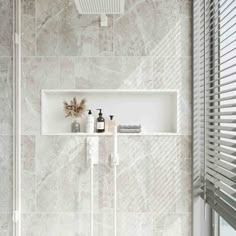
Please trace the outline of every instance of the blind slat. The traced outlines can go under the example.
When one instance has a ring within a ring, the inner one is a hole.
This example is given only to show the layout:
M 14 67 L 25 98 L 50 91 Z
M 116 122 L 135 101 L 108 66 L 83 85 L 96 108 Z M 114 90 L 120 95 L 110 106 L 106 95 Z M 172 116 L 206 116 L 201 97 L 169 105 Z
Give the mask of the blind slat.
M 203 183 L 203 185 L 206 185 L 208 180 L 210 182 L 214 185 L 220 189 L 221 189 L 225 192 L 230 196 L 233 198 L 235 198 L 236 196 L 236 191 L 231 188 L 227 185 L 226 185 L 221 182 L 220 182 L 213 178 L 209 175 L 207 173 L 207 177 L 206 182 Z
M 235 164 L 236 166 L 236 159 L 233 158 L 229 156 L 226 156 L 226 155 L 214 152 L 215 151 L 208 150 L 207 153 L 208 154 L 211 156 L 213 156 L 217 158 L 221 159 L 226 162 L 229 162 L 231 164 Z
M 214 194 L 215 194 L 221 198 L 229 203 L 232 207 L 236 208 L 236 201 L 231 197 L 222 191 L 218 188 L 216 187 L 208 181 L 206 181 L 206 185 L 208 190 L 212 192 Z
M 229 164 L 226 162 L 224 162 L 219 159 L 218 159 L 215 157 L 209 154 L 208 159 L 209 162 L 214 163 L 214 164 L 223 168 L 231 172 L 236 173 L 236 166 Z
M 234 214 L 234 210 L 232 206 L 229 204 L 228 204 L 218 196 L 211 191 L 208 190 L 208 192 L 207 197 L 208 197 L 212 200 L 213 200 L 215 205 L 221 205 L 224 210 L 226 210 L 228 213 L 229 214 L 232 216 L 230 217 L 236 220 L 236 215 Z
M 236 99 L 236 95 L 232 95 L 234 96 L 229 96 L 217 99 L 216 98 L 208 99 L 208 102 L 216 102 L 227 101 Z
M 209 116 L 232 116 L 236 115 L 236 112 L 226 111 L 228 112 L 209 112 L 206 114 L 204 115 Z
M 222 146 L 211 145 L 213 144 L 208 143 L 207 146 L 208 149 L 212 149 L 220 152 L 226 154 L 234 156 L 236 156 L 236 150 L 233 150 L 221 147 Z
M 210 181 L 211 183 L 220 189 L 221 189 L 227 193 L 229 195 L 234 198 L 236 197 L 236 191 L 228 186 L 217 180 L 211 176 L 207 174 L 207 178 L 206 181 Z M 205 183 L 207 182 L 203 183 L 205 185 L 207 184 Z
M 209 91 L 213 89 L 220 88 L 221 88 L 228 85 L 232 84 L 236 82 L 236 79 L 234 79 L 228 82 L 223 83 L 209 87 L 207 87 L 207 91 Z M 231 68 L 236 66 L 236 64 L 235 64 L 231 66 L 230 66 L 225 69 L 224 70 L 215 72 L 214 74 L 217 74 L 223 71 L 230 69 L 233 69 Z M 209 83 L 209 84 L 213 84 L 211 83 L 213 82 Z
M 213 138 L 208 138 L 206 139 L 208 143 L 211 143 L 218 144 L 232 148 L 236 148 L 236 143 L 227 141 L 225 141 Z
M 236 177 L 234 173 L 228 171 L 221 167 L 211 163 L 207 158 L 207 172 L 212 173 L 211 171 L 213 170 L 215 173 L 215 174 L 220 181 L 225 182 L 226 180 L 226 178 L 232 181 L 235 185 L 232 186 L 235 186 L 235 190 L 236 190 Z
M 219 106 L 212 105 L 208 105 L 209 110 L 210 109 L 214 109 L 227 108 L 231 108 L 236 107 L 236 103 L 231 103 L 233 104 L 218 105 Z
M 216 180 L 214 181 L 220 181 L 224 184 L 231 188 L 235 191 L 236 189 L 236 183 L 233 181 L 232 181 L 226 177 L 219 173 L 213 170 L 208 168 L 207 170 L 207 174 L 209 177 L 209 175 L 214 179 Z
M 211 125 L 208 124 L 207 127 L 208 129 L 217 130 L 228 131 L 232 132 L 236 132 L 236 127 L 221 126 Z
M 236 119 L 207 119 L 207 122 L 214 123 L 236 123 Z
M 236 230 L 236 221 L 233 217 L 232 219 L 232 215 L 227 212 L 224 208 L 225 203 L 219 204 L 216 205 L 212 199 L 210 198 L 208 198 L 206 199 L 208 204 L 221 216 Z

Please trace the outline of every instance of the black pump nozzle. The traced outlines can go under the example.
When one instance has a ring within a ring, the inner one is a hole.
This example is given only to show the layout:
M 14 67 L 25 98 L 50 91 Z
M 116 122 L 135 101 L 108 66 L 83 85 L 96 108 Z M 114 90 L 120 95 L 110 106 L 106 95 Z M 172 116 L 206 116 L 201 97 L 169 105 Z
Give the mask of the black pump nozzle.
M 89 116 L 90 115 L 92 114 L 92 113 L 90 109 L 88 111 Z
M 95 110 L 99 110 L 99 116 L 102 116 L 102 109 L 97 109 Z
M 114 116 L 115 115 L 110 115 L 110 120 L 113 120 Z

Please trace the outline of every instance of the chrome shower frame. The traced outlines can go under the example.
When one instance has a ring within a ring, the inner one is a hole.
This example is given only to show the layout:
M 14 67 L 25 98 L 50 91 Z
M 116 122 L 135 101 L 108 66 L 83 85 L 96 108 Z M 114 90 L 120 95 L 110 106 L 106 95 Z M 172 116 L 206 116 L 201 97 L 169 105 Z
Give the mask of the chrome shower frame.
M 12 214 L 13 226 L 13 236 L 21 236 L 21 19 L 21 0 L 13 0 L 13 35 L 12 39 L 13 59 L 13 115 L 13 173 L 13 210 Z

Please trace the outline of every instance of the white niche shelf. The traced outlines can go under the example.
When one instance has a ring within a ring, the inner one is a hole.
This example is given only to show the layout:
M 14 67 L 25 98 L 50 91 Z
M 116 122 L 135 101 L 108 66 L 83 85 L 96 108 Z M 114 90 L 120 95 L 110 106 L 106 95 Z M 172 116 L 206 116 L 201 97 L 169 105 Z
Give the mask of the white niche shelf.
M 70 126 L 72 119 L 68 118 L 65 118 L 64 111 L 63 102 L 72 100 L 72 98 L 76 96 L 79 100 L 86 98 L 87 109 L 91 109 L 96 120 L 98 113 L 96 109 L 101 108 L 105 119 L 109 120 L 109 115 L 113 115 L 117 125 L 122 124 L 142 124 L 142 133 L 136 134 L 117 134 L 120 135 L 129 135 L 133 136 L 148 135 L 178 135 L 178 111 L 177 107 L 178 94 L 178 90 L 66 90 L 53 90 L 44 89 L 41 94 L 41 129 L 42 135 L 71 135 L 92 136 L 96 135 L 100 136 L 113 135 L 108 133 L 96 134 L 86 134 L 84 128 L 85 126 L 83 121 L 81 125 L 81 133 L 70 133 Z M 82 119 L 85 120 L 86 112 Z

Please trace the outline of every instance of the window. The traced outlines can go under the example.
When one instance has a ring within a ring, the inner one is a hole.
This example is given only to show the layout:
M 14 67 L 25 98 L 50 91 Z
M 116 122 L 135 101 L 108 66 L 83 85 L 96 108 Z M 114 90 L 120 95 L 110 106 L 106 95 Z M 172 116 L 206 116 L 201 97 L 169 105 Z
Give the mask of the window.
M 206 204 L 207 204 L 220 215 L 220 228 L 219 233 L 223 236 L 227 229 L 236 230 L 236 0 L 200 0 L 194 2 L 194 24 L 193 28 L 194 34 L 193 70 L 194 98 L 193 112 L 194 120 L 193 128 L 194 136 L 194 161 L 199 160 L 199 172 L 200 174 L 199 183 L 201 191 L 200 195 Z
M 221 217 L 220 218 L 220 226 L 219 224 L 220 230 L 220 235 L 218 236 L 234 236 L 236 235 L 236 231 Z

